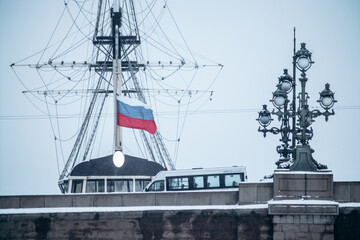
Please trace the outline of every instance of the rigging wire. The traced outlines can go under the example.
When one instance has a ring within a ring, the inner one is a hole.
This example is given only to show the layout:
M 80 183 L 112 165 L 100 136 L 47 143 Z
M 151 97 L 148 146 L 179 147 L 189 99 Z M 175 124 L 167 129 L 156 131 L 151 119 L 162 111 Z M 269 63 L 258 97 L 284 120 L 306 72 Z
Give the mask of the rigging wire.
M 175 166 L 176 166 L 179 149 L 180 140 L 182 135 L 185 124 L 185 123 L 187 116 L 189 108 L 191 96 L 190 94 L 188 103 L 187 108 L 185 114 L 184 120 L 183 121 L 180 133 L 178 136 L 178 141 L 175 145 L 176 152 L 175 152 L 174 156 L 175 162 Z
M 60 176 L 60 168 L 58 159 L 57 155 L 58 157 L 58 152 L 57 148 L 56 139 L 54 139 L 55 148 L 56 160 L 57 166 L 58 176 Z
M 64 3 L 64 7 L 65 6 L 57 23 L 52 34 L 41 55 L 38 61 L 38 63 L 39 63 L 46 50 L 48 49 L 48 44 L 49 46 L 50 42 L 56 31 L 63 16 L 67 5 L 67 3 Z
M 66 9 L 70 17 L 72 18 L 73 22 L 62 41 L 61 42 L 58 46 L 56 50 L 55 50 L 53 54 L 50 58 L 50 59 L 54 59 L 53 58 L 56 53 L 60 48 L 67 38 L 73 27 L 75 25 L 82 34 L 86 37 L 86 35 L 80 30 L 82 29 L 79 29 L 76 23 L 76 19 L 79 17 L 80 13 L 80 10 L 78 13 L 75 19 L 73 17 L 71 14 L 71 13 L 68 7 L 67 6 L 69 5 L 65 5 L 65 9 Z M 84 3 L 85 5 L 85 2 Z
M 181 100 L 184 96 L 186 92 L 188 92 L 191 85 L 195 77 L 198 72 L 198 69 L 196 69 L 189 84 L 188 84 L 186 89 L 180 99 Z M 184 81 L 186 80 L 184 79 L 183 79 Z M 181 74 L 180 75 L 181 77 Z
M 29 89 L 27 87 L 20 78 L 12 66 L 11 67 L 12 69 L 17 78 L 23 86 L 23 87 L 29 91 Z M 25 96 L 33 106 L 41 112 L 41 113 L 45 114 L 47 113 L 42 110 L 37 106 L 31 100 L 26 94 Z M 40 99 L 34 95 L 36 94 L 31 93 L 35 98 Z
M 194 61 L 196 64 L 196 60 L 192 52 L 184 38 L 183 35 L 180 30 L 177 23 L 176 22 L 168 5 L 167 4 L 166 6 L 166 1 L 165 4 L 166 7 L 167 5 L 167 8 L 174 23 L 178 31 L 186 46 Z
M 100 150 L 102 145 L 101 143 L 103 142 L 103 138 L 104 134 L 105 131 L 104 131 L 106 124 L 103 124 L 102 127 L 101 135 L 100 136 L 100 140 L 98 146 L 98 150 L 97 154 L 99 157 L 100 153 Z M 110 104 L 107 104 L 107 106 L 105 112 L 108 112 L 108 109 Z M 104 114 L 103 115 L 104 117 Z M 94 145 L 95 147 L 95 144 Z
M 145 156 L 144 152 L 143 152 L 140 144 L 138 138 L 134 129 L 132 129 L 133 134 L 137 145 L 139 147 L 137 148 L 141 154 L 142 157 L 145 158 Z
M 262 109 L 258 108 L 234 108 L 236 109 L 206 110 L 200 110 L 188 113 L 188 115 L 194 115 L 192 114 L 202 115 L 225 114 L 251 113 L 258 112 Z M 44 112 L 44 115 L 0 115 L 0 120 L 5 121 L 10 120 L 8 121 L 21 120 L 32 120 L 36 119 L 40 120 L 44 119 L 48 119 L 48 114 Z M 334 110 L 339 111 L 355 110 L 360 110 L 360 105 L 356 106 L 342 106 L 334 107 Z M 70 114 L 66 115 L 58 115 L 59 119 L 63 119 L 78 118 L 79 116 L 83 116 L 83 114 Z M 154 112 L 154 115 L 158 116 L 161 115 L 173 115 L 178 116 L 178 111 L 174 112 L 173 110 L 168 112 Z M 103 118 L 113 117 L 113 114 L 103 114 Z M 171 142 L 175 142 L 176 140 L 167 139 L 166 137 L 162 136 L 165 140 L 166 139 Z M 185 111 L 180 111 L 180 116 L 185 115 Z M 50 115 L 51 118 L 55 118 L 55 115 Z M 67 141 L 67 139 L 63 139 L 62 141 Z
M 87 40 L 91 40 L 88 36 L 83 33 L 81 29 L 83 29 L 85 22 L 85 18 L 80 26 L 76 22 L 76 21 L 80 15 L 84 15 L 86 19 L 88 22 L 87 26 L 93 26 L 94 21 L 90 21 L 85 15 L 87 11 L 84 7 L 85 1 L 81 3 L 76 2 L 77 7 L 78 5 L 79 11 L 75 17 L 75 19 L 65 1 L 64 14 L 65 8 L 68 12 L 70 17 L 72 18 L 73 22 L 63 41 L 61 41 L 57 48 L 53 53 L 51 57 L 53 59 L 64 57 L 69 53 L 83 45 Z M 160 25 L 160 21 L 163 15 L 164 9 L 160 15 L 155 16 L 154 11 L 155 1 L 151 2 L 150 4 L 146 1 L 148 12 L 144 11 L 140 14 L 146 14 L 153 17 L 154 25 L 155 27 L 158 26 L 164 35 L 166 41 L 171 45 L 169 49 L 160 38 L 160 35 L 155 31 L 155 37 L 160 40 L 156 41 L 152 36 L 148 36 L 148 44 L 144 45 L 147 47 L 151 45 L 169 56 L 173 56 L 175 58 L 181 58 L 178 60 L 184 61 L 185 58 L 181 56 L 178 51 L 167 36 L 163 30 Z M 37 72 L 45 87 L 49 93 L 49 95 L 55 103 L 56 114 L 55 117 L 58 124 L 58 130 L 59 134 L 57 139 L 53 129 L 54 136 L 56 139 L 55 143 L 56 147 L 56 151 L 58 151 L 56 142 L 59 141 L 61 152 L 63 155 L 60 132 L 60 124 L 59 120 L 61 116 L 58 112 L 58 106 L 62 105 L 64 104 L 59 101 L 63 102 L 63 98 L 69 96 L 69 93 L 67 93 L 63 96 L 58 97 L 53 94 L 49 90 L 49 86 L 53 84 L 55 85 L 56 80 L 52 79 L 50 83 L 45 83 L 41 72 L 45 71 L 45 69 L 36 68 Z M 75 84 L 71 84 L 72 90 L 82 82 L 83 86 L 87 83 L 88 87 L 89 86 L 96 83 L 92 83 L 93 77 L 97 74 L 89 75 L 86 79 L 86 73 L 83 73 L 79 70 L 75 70 L 67 75 L 68 79 L 69 81 L 64 82 L 60 82 L 62 79 L 59 82 L 56 87 L 57 88 L 71 83 L 68 82 L 72 82 Z M 187 92 L 186 90 L 180 97 L 180 99 L 175 97 L 174 100 L 179 101 L 177 115 L 178 119 L 177 130 L 176 134 L 180 139 L 185 123 L 187 117 L 189 112 L 189 106 L 193 99 L 189 94 L 189 100 L 187 104 L 180 104 L 181 100 L 183 100 Z M 77 34 L 73 39 L 72 46 L 65 51 L 61 52 L 60 48 L 64 46 L 66 38 L 67 39 L 74 34 L 70 33 L 74 25 L 84 36 L 81 40 L 74 44 Z M 139 36 L 139 30 L 137 26 L 135 15 L 137 15 L 133 9 L 132 15 L 127 15 L 128 19 L 127 24 L 131 27 L 129 28 L 132 32 L 134 30 Z M 108 48 L 95 46 L 93 49 L 93 53 L 95 53 L 95 49 L 97 49 L 96 59 L 98 59 L 101 51 L 105 56 L 110 53 L 111 47 Z M 150 75 L 144 74 L 144 81 L 148 87 L 148 79 L 155 79 L 156 72 L 150 68 Z M 181 106 L 186 106 L 187 106 L 185 114 L 184 120 L 181 124 L 180 117 L 181 112 L 180 110 Z M 134 51 L 135 48 L 124 50 L 128 54 L 134 54 L 138 59 L 137 54 L 143 50 L 141 49 Z M 193 85 L 193 81 L 195 78 L 198 70 L 197 68 L 195 72 L 188 85 L 185 80 L 187 90 Z M 96 21 L 102 21 L 102 28 L 98 31 L 103 34 L 103 27 L 110 22 L 105 21 L 105 17 Z M 170 74 L 165 76 L 165 79 L 177 73 L 181 70 L 186 70 L 181 68 L 173 70 Z M 44 55 L 46 50 L 50 47 L 52 36 L 46 46 L 47 47 L 43 50 L 39 62 Z M 179 149 L 179 141 L 177 141 L 176 148 L 174 154 L 177 160 Z M 149 94 L 149 99 L 153 99 L 155 107 L 158 101 L 154 95 Z M 98 81 L 104 80 L 108 83 L 108 87 L 112 86 L 110 82 L 105 79 L 105 73 Z M 46 95 L 44 95 L 47 109 L 52 102 L 48 100 Z M 189 47 L 185 41 L 184 41 L 186 46 L 195 62 L 194 54 L 190 51 Z M 63 69 L 57 69 L 53 67 L 59 74 L 63 74 L 65 75 Z M 164 84 L 157 81 L 155 82 L 165 91 Z M 134 8 L 132 0 L 130 5 L 126 4 L 126 8 Z M 137 138 L 135 134 L 134 134 L 138 145 L 140 150 L 140 145 Z M 83 100 L 88 98 L 80 98 L 76 100 L 80 100 L 83 104 Z M 79 76 L 80 80 L 76 82 L 72 79 L 78 78 Z M 48 108 L 48 117 L 51 119 L 51 115 Z M 144 19 L 139 23 L 145 25 Z M 130 20 L 131 16 L 135 18 L 131 22 Z M 184 39 L 181 32 L 179 30 L 180 36 Z M 167 4 L 165 0 L 164 10 L 165 9 Z M 179 29 L 176 22 L 174 22 L 178 30 Z M 92 147 L 90 155 L 92 155 L 93 149 Z M 170 13 L 172 18 L 173 18 L 171 11 Z M 78 115 L 79 119 L 80 121 L 80 115 Z M 78 132 L 80 134 L 80 127 Z M 107 4 L 108 0 L 104 3 Z M 143 152 L 140 153 L 144 156 Z M 86 51 L 87 54 L 90 51 Z M 201 95 L 203 97 L 205 93 Z M 71 79 L 68 78 L 71 76 Z M 149 34 L 149 30 L 147 33 Z M 168 94 L 169 96 L 172 94 Z M 99 74 L 98 72 L 95 73 Z M 58 152 L 57 157 L 58 159 Z M 63 160 L 64 162 L 64 155 Z
M 179 127 L 180 117 L 179 119 L 180 111 L 180 104 L 181 100 L 178 100 L 178 105 L 179 103 L 178 110 L 177 124 L 176 131 L 176 139 L 178 140 L 175 145 L 174 153 L 175 165 L 176 167 L 176 157 L 177 147 L 179 143 L 180 140 L 179 135 Z
M 55 111 L 56 116 L 57 126 L 58 133 L 58 137 L 61 139 L 60 129 L 60 125 L 58 115 L 58 111 L 57 104 L 55 104 L 55 108 L 56 112 Z M 64 166 L 65 164 L 65 160 L 64 156 L 63 151 L 62 141 L 59 141 L 61 152 L 62 159 L 63 161 Z
M 51 116 L 50 112 L 46 99 L 46 97 L 48 96 L 44 95 L 46 106 L 48 112 L 48 116 L 50 123 L 52 131 L 54 138 L 55 143 L 56 157 L 57 164 L 59 167 L 59 160 L 57 146 L 57 138 L 53 124 L 53 122 L 50 116 Z M 60 176 L 60 173 L 59 174 Z
M 157 25 L 163 34 L 170 45 L 177 54 L 182 59 L 181 55 L 173 45 L 169 39 L 168 38 L 163 29 L 156 18 L 152 10 L 150 9 L 151 14 L 153 17 Z
M 38 70 L 39 69 L 36 69 L 39 76 L 45 87 L 50 94 L 50 95 L 54 102 L 56 102 L 56 101 L 52 94 L 49 90 L 47 84 L 46 86 L 45 82 L 40 73 Z

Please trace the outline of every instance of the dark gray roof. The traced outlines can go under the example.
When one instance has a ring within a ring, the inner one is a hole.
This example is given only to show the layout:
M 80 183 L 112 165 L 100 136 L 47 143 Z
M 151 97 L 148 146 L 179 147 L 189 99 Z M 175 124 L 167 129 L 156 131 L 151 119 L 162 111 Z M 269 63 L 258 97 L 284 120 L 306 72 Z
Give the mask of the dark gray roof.
M 160 171 L 165 169 L 161 165 L 155 162 L 140 158 L 127 155 L 125 155 L 125 161 L 123 166 L 119 168 L 115 166 L 112 159 L 113 155 L 109 155 L 101 158 L 93 159 L 80 163 L 74 167 L 70 174 L 72 176 L 141 176 L 154 176 Z

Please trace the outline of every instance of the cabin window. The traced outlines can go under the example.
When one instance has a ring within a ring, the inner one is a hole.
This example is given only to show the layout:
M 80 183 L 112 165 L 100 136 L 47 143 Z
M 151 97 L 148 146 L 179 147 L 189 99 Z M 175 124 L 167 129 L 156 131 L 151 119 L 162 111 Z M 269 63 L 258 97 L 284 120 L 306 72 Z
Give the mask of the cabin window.
M 189 178 L 187 177 L 173 177 L 168 179 L 169 190 L 184 190 L 189 189 Z
M 241 180 L 240 174 L 228 174 L 226 175 L 225 176 L 225 187 L 238 187 L 239 184 Z
M 125 180 L 121 179 L 108 179 L 107 182 L 107 192 L 133 192 L 133 180 L 129 179 Z
M 193 188 L 195 189 L 204 188 L 204 177 L 202 176 L 195 176 L 193 179 Z
M 208 176 L 207 177 L 207 185 L 205 185 L 209 188 L 221 187 L 220 186 L 220 179 L 219 175 L 210 175 Z
M 71 193 L 82 193 L 83 180 L 72 180 L 72 186 Z
M 87 180 L 86 189 L 86 193 L 93 193 L 100 192 L 104 192 L 104 180 Z
M 164 181 L 162 180 L 158 181 L 156 181 L 149 187 L 149 191 L 164 191 Z
M 145 188 L 150 182 L 150 180 L 135 180 L 135 191 L 138 192 L 142 192 Z
M 240 173 L 241 182 L 244 182 L 245 181 L 244 174 L 245 173 Z M 246 176 L 246 178 L 247 178 L 247 177 Z

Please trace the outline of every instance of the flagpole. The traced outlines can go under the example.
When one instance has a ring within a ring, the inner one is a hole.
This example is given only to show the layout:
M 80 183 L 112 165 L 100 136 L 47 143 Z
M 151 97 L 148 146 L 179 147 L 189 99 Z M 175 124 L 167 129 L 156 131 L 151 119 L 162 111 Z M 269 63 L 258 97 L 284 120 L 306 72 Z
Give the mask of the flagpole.
M 121 96 L 122 92 L 121 69 L 121 64 L 119 36 L 119 31 L 121 23 L 121 12 L 115 1 L 115 8 L 112 12 L 113 32 L 114 39 L 113 52 L 113 86 L 114 92 L 113 90 L 114 113 L 114 139 L 115 151 L 123 151 L 122 138 L 122 131 L 121 127 L 117 123 L 117 95 Z
M 113 162 L 116 167 L 122 167 L 125 162 L 125 157 L 123 153 L 122 136 L 122 131 L 121 127 L 117 123 L 117 111 L 118 113 L 117 104 L 117 95 L 121 96 L 122 92 L 121 87 L 122 83 L 121 78 L 121 62 L 120 49 L 121 47 L 119 41 L 119 29 L 121 25 L 121 12 L 119 7 L 116 7 L 114 12 L 113 8 L 111 12 L 112 20 L 112 36 L 114 37 L 113 46 L 113 89 L 114 111 L 114 139 L 115 151 L 113 157 Z
M 113 61 L 113 70 L 114 84 L 113 82 L 114 90 L 114 125 L 115 147 L 115 151 L 122 151 L 122 131 L 121 127 L 117 125 L 117 95 L 121 96 L 122 91 L 121 86 L 121 61 L 119 61 L 119 28 L 117 24 L 115 27 L 115 58 Z

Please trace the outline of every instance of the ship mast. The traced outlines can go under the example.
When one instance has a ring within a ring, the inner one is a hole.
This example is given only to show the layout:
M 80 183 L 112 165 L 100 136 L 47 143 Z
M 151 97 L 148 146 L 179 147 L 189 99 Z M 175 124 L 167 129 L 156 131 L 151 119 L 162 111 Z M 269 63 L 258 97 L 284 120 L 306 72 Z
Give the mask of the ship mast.
M 114 90 L 113 94 L 114 110 L 114 135 L 115 147 L 115 151 L 121 151 L 121 153 L 123 149 L 122 142 L 122 134 L 121 127 L 117 125 L 117 95 L 121 96 L 121 83 L 122 85 L 121 76 L 121 61 L 119 61 L 120 55 L 119 30 L 121 26 L 121 12 L 120 8 L 115 7 L 115 11 L 114 10 L 111 11 L 112 23 L 112 35 L 114 40 L 113 57 L 113 86 Z M 116 11 L 117 9 L 119 9 L 117 13 Z
M 64 169 L 59 179 L 59 183 L 63 181 L 74 167 L 80 161 L 79 154 L 82 143 L 89 124 L 90 117 L 97 97 L 99 93 L 103 93 L 107 94 L 113 92 L 114 126 L 114 141 L 115 151 L 114 155 L 120 155 L 120 164 L 113 163 L 120 168 L 124 162 L 122 131 L 121 127 L 117 125 L 117 96 L 121 96 L 123 92 L 133 93 L 138 99 L 146 104 L 146 100 L 138 80 L 135 74 L 141 69 L 145 69 L 145 64 L 138 63 L 135 55 L 135 60 L 130 60 L 130 53 L 134 53 L 135 48 L 140 45 L 139 32 L 137 28 L 136 18 L 133 23 L 134 32 L 130 31 L 122 35 L 120 32 L 123 18 L 120 5 L 116 0 L 112 9 L 110 9 L 111 29 L 109 36 L 103 35 L 104 31 L 100 29 L 101 18 L 103 1 L 99 1 L 95 30 L 93 38 L 93 44 L 97 47 L 99 51 L 105 53 L 105 58 L 102 62 L 97 59 L 96 63 L 84 64 L 100 75 L 99 85 L 101 80 L 105 79 L 104 74 L 111 71 L 113 75 L 113 91 L 109 90 L 101 92 L 100 88 L 95 90 L 93 100 L 91 101 L 87 117 L 84 121 L 75 144 Z M 150 159 L 161 164 L 166 168 L 170 169 L 174 169 L 175 167 L 158 130 L 154 135 L 147 136 L 142 129 L 140 133 L 143 140 Z M 122 78 L 124 72 L 130 75 L 134 88 L 133 92 L 128 89 L 122 89 Z M 135 17 L 133 2 L 129 0 L 133 13 L 128 16 Z M 75 63 L 71 65 L 62 62 L 60 66 L 67 66 L 74 67 Z M 84 161 L 87 155 L 87 151 L 82 160 Z M 92 132 L 95 133 L 96 125 Z M 51 67 L 57 67 L 52 64 Z
M 139 23 L 136 18 L 142 14 L 136 12 L 133 0 L 123 0 L 120 7 L 120 0 L 114 0 L 114 4 L 109 13 L 110 1 L 99 0 L 97 8 L 97 15 L 94 24 L 84 13 L 82 5 L 79 10 L 90 24 L 90 28 L 95 27 L 92 36 L 93 51 L 86 61 L 68 60 L 69 56 L 65 58 L 70 52 L 77 50 L 92 37 L 87 36 L 74 45 L 78 38 L 78 34 L 74 35 L 72 30 L 75 23 L 81 34 L 86 35 L 74 21 L 65 37 L 57 47 L 54 52 L 50 53 L 50 44 L 42 52 L 38 62 L 34 64 L 11 64 L 12 68 L 19 66 L 33 68 L 37 70 L 44 88 L 39 87 L 22 92 L 25 93 L 44 95 L 50 122 L 52 117 L 48 108 L 49 100 L 54 100 L 57 122 L 58 118 L 58 101 L 62 100 L 64 96 L 78 98 L 78 94 L 85 94 L 87 98 L 84 105 L 81 97 L 81 110 L 84 106 L 88 108 L 78 114 L 85 115 L 79 128 L 75 135 L 69 139 L 61 139 L 60 134 L 54 134 L 55 144 L 59 144 L 63 153 L 61 141 L 69 141 L 76 137 L 74 144 L 67 160 L 62 156 L 65 165 L 58 182 L 62 192 L 66 192 L 67 185 L 72 171 L 78 164 L 91 158 L 98 127 L 109 95 L 113 94 L 114 125 L 113 136 L 115 154 L 119 153 L 123 156 L 123 145 L 122 128 L 118 126 L 117 113 L 117 97 L 123 95 L 139 100 L 146 105 L 152 95 L 147 96 L 143 93 L 152 89 L 143 87 L 149 78 L 156 80 L 164 80 L 180 70 L 196 70 L 192 78 L 193 80 L 200 66 L 195 62 L 185 63 L 186 58 L 181 55 L 170 42 L 169 37 L 164 37 L 172 47 L 168 47 L 151 36 L 159 24 L 158 19 L 150 20 L 150 32 L 143 31 L 147 45 L 166 54 L 172 59 L 177 59 L 181 62 L 176 63 L 171 60 L 168 64 L 161 61 L 152 62 L 144 60 L 142 49 L 136 49 L 141 45 L 139 25 L 149 27 L 143 21 L 149 14 L 154 15 L 150 7 L 145 11 L 149 11 Z M 158 163 L 168 169 L 175 169 L 175 165 L 167 149 L 159 130 L 152 135 L 140 130 L 134 132 L 135 139 L 144 158 Z M 180 100 L 174 97 L 180 109 L 180 101 L 187 91 L 191 97 L 192 92 L 189 88 L 192 82 L 186 84 L 186 89 L 166 89 L 159 82 L 160 88 L 156 92 L 164 91 L 167 96 L 173 90 L 175 94 L 179 91 L 183 92 Z M 49 81 L 44 81 L 42 70 L 55 70 L 57 74 L 52 76 Z M 84 81 L 89 82 L 90 89 L 86 89 L 84 84 L 82 88 L 77 89 L 78 84 Z M 70 41 L 71 37 L 71 47 L 62 52 L 65 40 Z M 213 82 L 217 79 L 222 67 L 221 64 L 201 66 L 203 67 L 214 66 L 220 69 Z M 48 61 L 40 63 L 41 58 L 45 58 L 44 52 L 51 54 Z M 171 69 L 171 73 L 161 73 L 153 76 L 158 68 L 162 71 Z M 58 89 L 66 84 L 70 84 L 72 88 L 67 90 Z M 160 12 L 161 17 L 166 7 L 166 3 Z M 89 73 L 89 77 L 84 74 L 78 76 L 80 72 Z M 55 86 L 55 90 L 48 89 L 50 85 Z M 60 76 L 59 80 L 54 80 L 54 76 Z M 174 141 L 180 142 L 178 135 Z M 145 151 L 141 151 L 141 142 Z M 69 4 L 65 4 L 65 8 L 69 8 Z M 166 35 L 161 28 L 162 35 Z M 60 85 L 51 85 L 58 82 Z M 139 144 L 138 137 L 142 140 Z M 58 132 L 60 130 L 58 121 Z M 51 99 L 47 100 L 48 95 Z
M 115 1 L 114 9 L 111 9 L 112 26 L 113 48 L 113 86 L 114 92 L 113 90 L 114 113 L 114 134 L 115 152 L 113 156 L 113 162 L 116 167 L 122 167 L 124 163 L 125 159 L 124 155 L 122 152 L 123 149 L 122 144 L 122 131 L 121 127 L 117 123 L 118 120 L 117 115 L 117 95 L 121 96 L 121 87 L 122 83 L 121 78 L 121 58 L 120 54 L 121 52 L 121 48 L 119 38 L 119 32 L 121 25 L 121 9 L 117 5 L 117 1 Z

